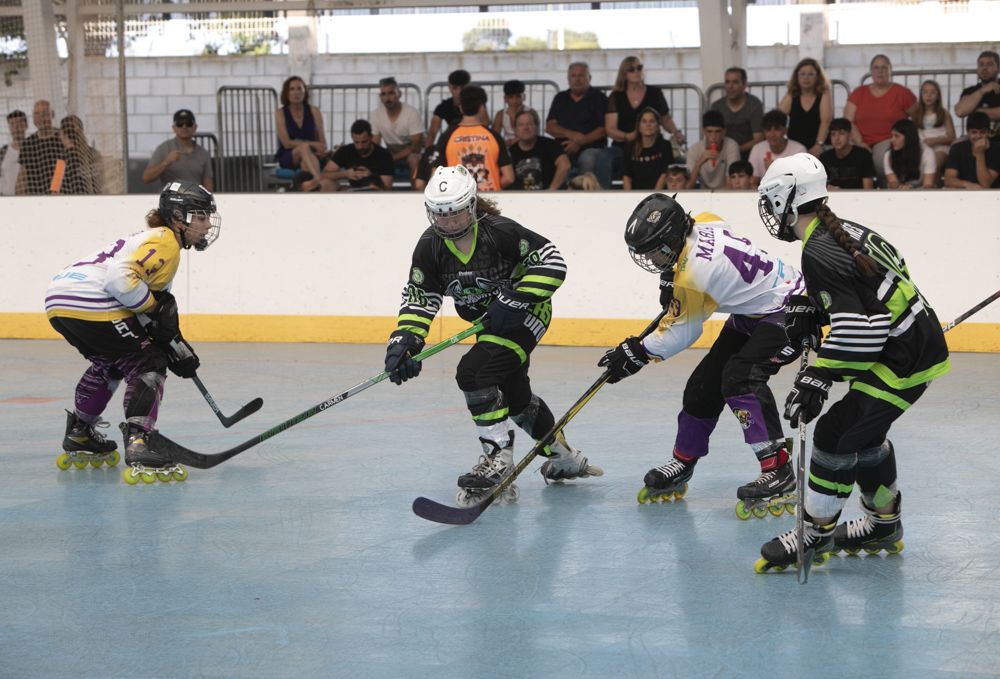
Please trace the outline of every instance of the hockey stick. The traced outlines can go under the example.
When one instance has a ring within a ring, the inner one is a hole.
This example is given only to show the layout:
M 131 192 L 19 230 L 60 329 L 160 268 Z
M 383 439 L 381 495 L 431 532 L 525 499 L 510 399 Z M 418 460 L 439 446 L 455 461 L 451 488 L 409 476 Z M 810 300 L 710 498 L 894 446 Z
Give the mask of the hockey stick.
M 222 424 L 225 428 L 229 427 L 261 409 L 264 401 L 259 397 L 257 397 L 242 407 L 235 413 L 231 416 L 224 415 L 199 377 L 196 374 L 192 376 L 192 380 Z
M 592 384 L 576 402 L 555 424 L 547 434 L 537 441 L 530 451 L 519 461 L 512 471 L 477 504 L 467 507 L 454 507 L 442 504 L 425 497 L 417 497 L 412 504 L 412 510 L 417 516 L 430 521 L 452 525 L 467 525 L 476 520 L 514 481 L 517 477 L 547 445 L 554 441 L 557 435 L 606 383 L 610 377 L 610 371 L 606 371 Z M 638 337 L 643 338 L 656 329 L 662 319 L 668 312 L 668 304 Z
M 804 554 L 805 538 L 804 502 L 806 495 L 807 484 L 806 479 L 806 441 L 807 437 L 806 422 L 800 416 L 798 427 L 797 476 L 796 481 L 798 497 L 798 506 L 796 514 L 796 565 L 797 577 L 799 584 L 806 584 L 811 566 L 814 549 L 808 555 Z M 802 373 L 808 366 L 808 357 L 811 346 L 810 337 L 803 337 L 799 373 Z
M 947 332 L 999 298 L 1000 298 L 1000 290 L 999 290 L 990 296 L 943 327 L 943 332 Z
M 216 454 L 206 454 L 193 451 L 178 444 L 156 430 L 149 432 L 146 440 L 149 447 L 169 457 L 176 463 L 199 469 L 211 468 L 271 438 L 313 416 L 328 409 L 390 377 L 386 370 L 345 391 L 312 407 L 258 435 L 234 447 Z M 483 330 L 483 324 L 479 322 L 465 330 L 413 356 L 414 360 L 421 361 Z

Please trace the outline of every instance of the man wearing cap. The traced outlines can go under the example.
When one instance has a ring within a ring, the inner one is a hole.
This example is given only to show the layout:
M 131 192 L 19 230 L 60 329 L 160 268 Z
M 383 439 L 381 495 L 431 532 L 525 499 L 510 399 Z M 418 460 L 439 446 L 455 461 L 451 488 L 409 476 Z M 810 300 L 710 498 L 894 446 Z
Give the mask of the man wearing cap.
M 194 142 L 193 138 L 197 130 L 194 114 L 189 109 L 181 109 L 174 113 L 172 127 L 175 137 L 164 142 L 157 147 L 143 173 L 142 180 L 148 184 L 158 180 L 162 187 L 171 182 L 180 181 L 198 183 L 210 191 L 214 191 L 214 181 L 210 155 L 207 150 Z

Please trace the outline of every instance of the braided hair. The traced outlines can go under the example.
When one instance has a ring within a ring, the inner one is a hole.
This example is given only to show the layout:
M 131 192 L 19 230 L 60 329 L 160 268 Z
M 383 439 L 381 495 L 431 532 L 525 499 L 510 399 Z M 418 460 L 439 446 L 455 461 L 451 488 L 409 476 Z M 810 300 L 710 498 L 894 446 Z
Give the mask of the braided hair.
M 865 277 L 875 276 L 878 272 L 878 266 L 875 260 L 860 249 L 857 244 L 843 228 L 841 221 L 824 200 L 816 206 L 815 211 L 816 215 L 843 249 L 852 256 L 856 270 Z
M 476 199 L 476 210 L 477 218 L 484 215 L 500 215 L 501 213 L 499 208 L 496 204 L 494 200 L 486 198 L 477 194 Z

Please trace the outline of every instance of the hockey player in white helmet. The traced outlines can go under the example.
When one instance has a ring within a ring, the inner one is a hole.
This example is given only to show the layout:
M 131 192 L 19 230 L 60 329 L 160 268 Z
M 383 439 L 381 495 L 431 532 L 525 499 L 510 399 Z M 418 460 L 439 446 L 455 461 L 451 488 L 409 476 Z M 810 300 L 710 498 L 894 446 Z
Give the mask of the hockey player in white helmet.
M 660 274 L 661 304 L 671 309 L 657 330 L 644 338 L 629 337 L 604 355 L 599 364 L 608 368 L 612 384 L 640 370 L 650 360 L 664 360 L 692 345 L 702 333 L 703 325 L 715 311 L 730 314 L 717 340 L 687 380 L 670 461 L 647 472 L 637 500 L 644 503 L 683 497 L 698 461 L 709 453 L 709 439 L 724 408 L 729 407 L 741 425 L 745 440 L 761 465 L 758 477 L 737 489 L 736 515 L 743 520 L 793 510 L 795 478 L 778 410 L 767 381 L 801 352 L 788 344 L 783 328 L 784 306 L 787 296 L 803 292 L 802 275 L 794 268 L 754 247 L 750 240 L 733 233 L 731 226 L 709 212 L 691 217 L 674 198 L 654 192 L 639 202 L 626 224 L 625 241 L 635 262 L 648 271 Z
M 799 346 L 806 337 L 815 348 L 822 325 L 830 324 L 830 333 L 817 349 L 814 363 L 799 374 L 785 402 L 784 414 L 794 427 L 819 417 L 834 381 L 848 382 L 848 393 L 820 416 L 814 429 L 804 509 L 805 526 L 804 558 L 823 562 L 832 550 L 897 552 L 902 549 L 901 494 L 898 489 L 894 446 L 886 437 L 892 423 L 922 396 L 930 381 L 948 373 L 950 366 L 947 347 L 936 315 L 914 283 L 901 253 L 880 235 L 858 223 L 840 219 L 827 204 L 826 169 L 810 154 L 798 154 L 774 161 L 759 184 L 759 208 L 762 221 L 773 236 L 786 241 L 804 240 L 801 265 L 809 296 L 790 301 L 795 310 L 786 314 L 786 333 Z M 763 572 L 797 563 L 796 531 L 789 531 L 764 544 L 754 570 Z M 862 517 L 837 526 L 838 519 L 855 483 L 859 486 Z
M 483 451 L 478 463 L 458 480 L 457 503 L 468 506 L 477 502 L 513 470 L 514 422 L 536 440 L 546 435 L 554 424 L 554 416 L 544 401 L 531 390 L 528 373 L 531 352 L 548 329 L 552 310 L 551 298 L 566 276 L 566 264 L 554 243 L 501 215 L 494 202 L 477 195 L 476 181 L 463 166 L 437 168 L 423 193 L 429 225 L 415 247 L 395 331 L 389 336 L 385 367 L 397 385 L 420 374 L 421 364 L 411 358 L 422 350 L 431 323 L 446 296 L 453 298 L 458 316 L 472 323 L 484 315 L 486 328 L 459 363 L 455 380 L 464 394 Z M 603 474 L 561 435 L 544 453 L 548 458 L 541 468 L 545 479 L 558 481 Z M 515 500 L 519 491 L 512 483 L 502 499 Z
M 75 410 L 68 413 L 62 453 L 56 461 L 61 469 L 117 464 L 120 459 L 115 444 L 95 429 L 105 424 L 100 417 L 120 382 L 125 381 L 125 422 L 120 425 L 125 439 L 126 481 L 133 484 L 141 478 L 147 482 L 186 479 L 187 471 L 145 444 L 145 434 L 155 426 L 167 368 L 184 379 L 193 377 L 200 360 L 180 333 L 176 302 L 169 290 L 179 266 L 181 249 L 205 250 L 218 238 L 221 222 L 212 193 L 195 183 L 173 182 L 166 185 L 160 195 L 158 208 L 146 214 L 147 229 L 117 240 L 63 269 L 52 281 L 46 293 L 46 312 L 52 326 L 91 363 L 75 388 Z M 144 327 L 137 316 L 143 315 L 149 323 Z

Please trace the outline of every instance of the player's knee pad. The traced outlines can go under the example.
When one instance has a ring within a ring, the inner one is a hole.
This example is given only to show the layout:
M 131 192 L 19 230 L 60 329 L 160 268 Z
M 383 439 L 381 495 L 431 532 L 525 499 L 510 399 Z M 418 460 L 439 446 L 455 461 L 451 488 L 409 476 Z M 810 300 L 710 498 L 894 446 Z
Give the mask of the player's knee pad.
M 508 411 L 507 405 L 503 394 L 497 386 L 490 386 L 485 388 L 467 391 L 463 392 L 469 409 L 477 423 L 483 418 L 492 419 L 503 419 L 507 417 Z
M 860 467 L 876 467 L 894 452 L 890 441 L 887 439 L 877 446 L 859 451 L 858 456 L 858 463 Z
M 721 394 L 726 398 L 742 395 L 753 391 L 749 373 L 751 366 L 740 361 L 731 359 L 724 367 L 722 371 L 720 383 Z
M 136 417 L 147 417 L 157 409 L 166 375 L 158 372 L 145 372 L 138 375 L 128 382 L 127 401 L 125 408 L 125 413 L 127 420 Z
M 858 457 L 857 453 L 842 454 L 834 454 L 826 451 L 814 444 L 811 454 L 811 463 L 833 471 L 846 471 L 854 469 L 858 463 Z
M 471 351 L 461 358 L 457 367 L 455 379 L 458 386 L 462 391 L 467 393 L 476 391 L 482 388 L 477 383 L 477 378 L 482 361 Z
M 528 403 L 520 412 L 511 414 L 511 419 L 534 439 L 539 439 L 549 432 L 555 423 L 554 416 L 545 402 L 533 393 Z

